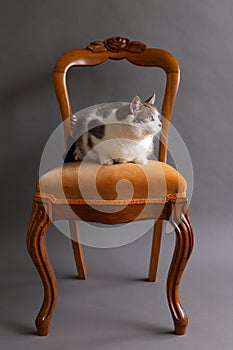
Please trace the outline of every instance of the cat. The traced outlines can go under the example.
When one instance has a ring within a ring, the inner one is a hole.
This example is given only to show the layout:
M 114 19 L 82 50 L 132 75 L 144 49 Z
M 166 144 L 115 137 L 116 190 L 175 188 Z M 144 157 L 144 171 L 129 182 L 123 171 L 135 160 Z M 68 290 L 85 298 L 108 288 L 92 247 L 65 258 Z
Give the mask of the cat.
M 148 157 L 153 150 L 153 137 L 162 130 L 162 124 L 159 118 L 160 114 L 154 105 L 155 101 L 155 94 L 147 100 L 144 103 L 139 96 L 135 96 L 130 103 L 116 102 L 105 103 L 89 107 L 86 112 L 79 116 L 73 115 L 71 118 L 71 136 L 68 143 L 71 146 L 66 154 L 64 162 L 74 161 L 83 159 L 96 162 L 105 165 L 110 165 L 116 163 L 126 163 L 130 162 L 144 164 L 148 164 Z

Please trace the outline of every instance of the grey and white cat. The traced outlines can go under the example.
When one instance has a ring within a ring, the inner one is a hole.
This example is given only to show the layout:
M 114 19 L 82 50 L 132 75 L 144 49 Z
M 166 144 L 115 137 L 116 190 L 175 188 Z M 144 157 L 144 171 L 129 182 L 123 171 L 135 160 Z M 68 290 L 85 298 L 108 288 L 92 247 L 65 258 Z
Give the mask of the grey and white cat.
M 72 145 L 65 158 L 65 162 L 77 160 L 89 160 L 108 165 L 115 163 L 123 163 L 132 162 L 136 163 L 147 164 L 148 160 L 148 155 L 153 151 L 153 138 L 157 133 L 161 131 L 162 124 L 159 118 L 159 113 L 157 109 L 154 105 L 155 101 L 155 94 L 144 103 L 139 96 L 135 96 L 130 103 L 117 102 L 105 103 L 87 108 L 88 112 L 79 116 L 74 115 L 71 117 L 72 135 L 70 142 Z

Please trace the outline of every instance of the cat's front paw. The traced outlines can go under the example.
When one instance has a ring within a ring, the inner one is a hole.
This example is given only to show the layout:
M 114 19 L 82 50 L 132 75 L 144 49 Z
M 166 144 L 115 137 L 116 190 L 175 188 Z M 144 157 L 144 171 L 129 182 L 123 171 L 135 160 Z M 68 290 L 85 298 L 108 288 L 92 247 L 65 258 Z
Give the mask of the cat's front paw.
M 81 161 L 81 159 L 78 155 L 74 155 L 75 162 L 76 161 Z
M 148 160 L 149 159 L 145 158 L 138 157 L 134 159 L 133 162 L 139 164 L 148 164 Z
M 101 164 L 106 165 L 111 165 L 115 162 L 111 159 L 105 159 L 101 161 Z
M 114 158 L 114 163 L 123 164 L 130 162 L 130 160 L 128 160 L 125 158 L 116 158 L 115 160 Z

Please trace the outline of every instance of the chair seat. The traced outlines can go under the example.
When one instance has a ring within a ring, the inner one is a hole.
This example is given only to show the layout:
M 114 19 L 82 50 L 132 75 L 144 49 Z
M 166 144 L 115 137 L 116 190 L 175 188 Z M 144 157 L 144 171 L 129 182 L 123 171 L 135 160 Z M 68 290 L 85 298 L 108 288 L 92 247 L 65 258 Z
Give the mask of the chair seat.
M 37 184 L 37 191 L 36 196 L 42 198 L 46 198 L 56 204 L 61 204 L 65 203 L 74 204 L 85 204 L 89 203 L 96 204 L 123 204 L 128 203 L 132 204 L 139 203 L 166 203 L 171 199 L 182 198 L 186 198 L 186 182 L 182 175 L 176 170 L 168 164 L 162 162 L 150 160 L 147 165 L 129 163 L 125 164 L 103 165 L 90 162 L 76 162 L 66 163 L 42 175 Z

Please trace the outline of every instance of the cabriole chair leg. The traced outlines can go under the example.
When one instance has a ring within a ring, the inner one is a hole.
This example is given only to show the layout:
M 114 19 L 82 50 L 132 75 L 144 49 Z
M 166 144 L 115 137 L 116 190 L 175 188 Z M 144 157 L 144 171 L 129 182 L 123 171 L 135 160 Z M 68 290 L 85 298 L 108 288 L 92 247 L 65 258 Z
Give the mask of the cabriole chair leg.
M 185 268 L 189 258 L 192 252 L 193 246 L 193 233 L 189 217 L 187 213 L 182 212 L 179 217 L 177 216 L 171 220 L 171 222 L 175 228 L 176 237 L 176 241 L 174 253 L 168 275 L 167 284 L 167 296 L 169 305 L 174 323 L 175 329 L 175 334 L 180 335 L 186 334 L 185 333 L 188 322 L 188 318 L 180 302 L 179 295 L 179 287 L 183 272 Z
M 46 242 L 46 232 L 48 227 L 51 222 L 45 209 L 43 203 L 38 202 L 34 201 L 33 203 L 31 219 L 29 226 L 27 238 L 27 244 L 28 250 L 33 261 L 40 275 L 43 284 L 44 290 L 44 299 L 40 310 L 35 322 L 37 327 L 38 335 L 44 336 L 49 333 L 49 327 L 52 315 L 54 311 L 57 299 L 57 285 L 56 278 L 47 253 Z

